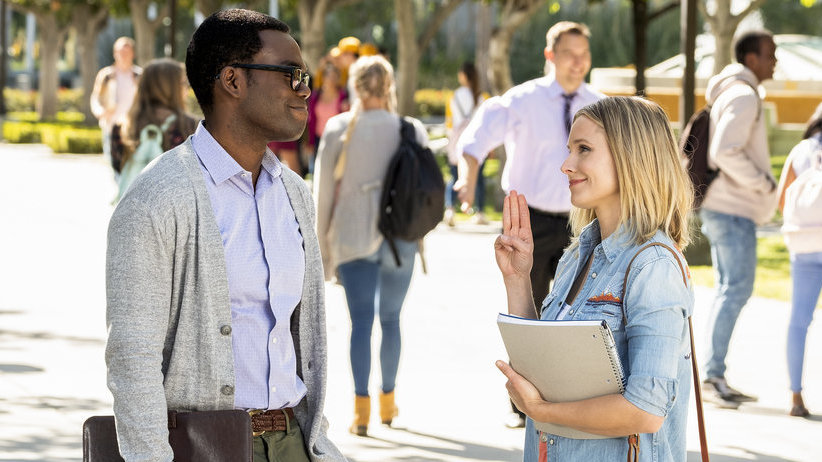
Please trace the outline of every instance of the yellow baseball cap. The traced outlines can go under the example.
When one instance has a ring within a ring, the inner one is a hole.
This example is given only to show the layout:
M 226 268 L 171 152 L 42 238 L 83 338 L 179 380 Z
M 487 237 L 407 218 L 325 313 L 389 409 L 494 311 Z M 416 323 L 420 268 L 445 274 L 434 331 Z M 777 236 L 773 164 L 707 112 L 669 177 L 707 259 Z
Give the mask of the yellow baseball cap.
M 359 56 L 370 56 L 378 54 L 378 49 L 374 44 L 370 43 L 362 43 L 359 47 Z
M 338 43 L 338 47 L 341 53 L 345 53 L 347 52 L 357 54 L 359 51 L 360 44 L 360 40 L 353 36 L 349 36 L 341 39 Z

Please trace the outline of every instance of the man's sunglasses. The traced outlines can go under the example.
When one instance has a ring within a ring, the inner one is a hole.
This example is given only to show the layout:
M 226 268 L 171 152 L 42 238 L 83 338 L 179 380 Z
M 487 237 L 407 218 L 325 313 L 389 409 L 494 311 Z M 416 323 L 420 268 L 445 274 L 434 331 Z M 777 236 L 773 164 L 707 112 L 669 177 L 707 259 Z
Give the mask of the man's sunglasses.
M 302 84 L 309 88 L 309 81 L 310 77 L 308 73 L 303 71 L 300 67 L 291 66 L 260 64 L 246 64 L 236 63 L 230 65 L 231 67 L 279 72 L 289 74 L 291 79 L 291 89 L 298 92 L 301 83 Z

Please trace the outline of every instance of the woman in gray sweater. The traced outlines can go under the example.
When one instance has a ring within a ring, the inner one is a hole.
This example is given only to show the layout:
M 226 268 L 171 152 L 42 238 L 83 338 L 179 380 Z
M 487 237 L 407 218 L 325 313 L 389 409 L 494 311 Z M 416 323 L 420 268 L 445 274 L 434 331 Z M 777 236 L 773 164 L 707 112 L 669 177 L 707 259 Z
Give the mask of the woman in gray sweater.
M 360 59 L 350 67 L 356 93 L 351 111 L 331 117 L 320 140 L 314 182 L 314 195 L 317 202 L 317 230 L 327 281 L 337 275 L 344 288 L 352 324 L 350 356 L 355 387 L 355 418 L 350 430 L 355 434 L 365 437 L 370 416 L 370 400 L 368 388 L 371 362 L 371 334 L 375 313 L 379 313 L 382 333 L 380 356 L 382 383 L 380 398 L 380 415 L 382 423 L 389 425 L 398 412 L 393 398 L 401 344 L 399 318 L 401 308 L 411 280 L 417 242 L 395 240 L 402 264 L 397 266 L 385 241 L 377 228 L 382 182 L 390 161 L 400 142 L 400 119 L 397 114 L 393 70 L 389 62 L 380 56 L 367 56 Z M 408 119 L 416 127 L 418 142 L 427 145 L 427 135 L 423 125 L 417 119 Z

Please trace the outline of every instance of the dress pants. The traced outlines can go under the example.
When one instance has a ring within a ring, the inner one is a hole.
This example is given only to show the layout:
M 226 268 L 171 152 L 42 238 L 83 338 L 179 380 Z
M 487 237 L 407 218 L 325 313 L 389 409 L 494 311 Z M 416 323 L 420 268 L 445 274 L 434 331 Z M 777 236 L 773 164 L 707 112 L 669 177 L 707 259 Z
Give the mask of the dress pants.
M 550 284 L 554 277 L 558 263 L 565 249 L 570 244 L 570 234 L 567 214 L 545 212 L 529 207 L 529 212 L 534 243 L 533 266 L 530 275 L 535 306 L 539 311 L 543 301 L 549 292 Z

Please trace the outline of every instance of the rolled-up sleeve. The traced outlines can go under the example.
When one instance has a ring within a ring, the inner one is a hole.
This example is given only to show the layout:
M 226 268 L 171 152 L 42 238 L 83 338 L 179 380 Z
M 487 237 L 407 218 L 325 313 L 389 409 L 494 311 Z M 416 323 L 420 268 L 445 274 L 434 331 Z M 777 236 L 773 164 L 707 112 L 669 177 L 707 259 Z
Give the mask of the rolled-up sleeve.
M 626 333 L 628 345 L 628 378 L 624 395 L 627 400 L 644 411 L 659 416 L 667 416 L 677 398 L 679 357 L 686 353 L 687 323 L 693 300 L 690 288 L 684 284 L 682 273 L 678 265 L 669 258 L 658 257 L 632 269 L 624 301 L 627 317 Z
M 504 142 L 509 122 L 509 107 L 503 104 L 501 97 L 492 97 L 482 103 L 460 136 L 457 146 L 458 151 L 476 158 L 479 164 L 486 159 L 489 153 Z

